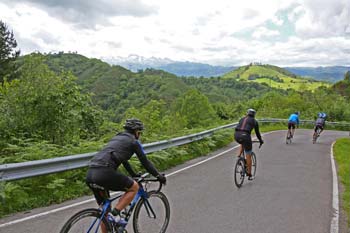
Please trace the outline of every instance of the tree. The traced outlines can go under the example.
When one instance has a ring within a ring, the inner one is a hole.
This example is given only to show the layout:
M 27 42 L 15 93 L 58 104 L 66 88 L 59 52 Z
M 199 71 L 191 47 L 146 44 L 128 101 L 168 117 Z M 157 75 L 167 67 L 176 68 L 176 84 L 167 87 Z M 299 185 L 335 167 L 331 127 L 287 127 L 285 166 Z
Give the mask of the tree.
M 214 124 L 218 119 L 213 108 L 209 102 L 207 97 L 196 90 L 192 89 L 185 93 L 179 101 L 178 106 L 179 112 L 181 117 L 185 119 L 187 128 L 194 128 L 204 126 L 206 127 Z
M 344 76 L 344 80 L 350 82 L 350 71 L 347 71 Z
M 9 31 L 9 30 L 7 26 L 4 22 L 0 21 L 0 82 L 3 83 L 4 79 L 7 78 L 12 79 L 14 75 L 15 71 L 15 64 L 14 62 L 19 55 L 20 51 L 14 49 L 17 47 L 17 43 L 14 37 L 13 31 Z
M 75 77 L 70 73 L 64 72 L 57 75 L 48 68 L 44 63 L 41 56 L 36 54 L 25 57 L 24 63 L 20 68 L 20 78 L 10 81 L 5 80 L 0 87 L 0 130 L 4 132 L 1 137 L 10 136 L 29 138 L 37 138 L 61 145 L 96 133 L 101 122 L 99 110 L 93 107 L 89 95 L 81 93 L 80 89 L 75 82 Z

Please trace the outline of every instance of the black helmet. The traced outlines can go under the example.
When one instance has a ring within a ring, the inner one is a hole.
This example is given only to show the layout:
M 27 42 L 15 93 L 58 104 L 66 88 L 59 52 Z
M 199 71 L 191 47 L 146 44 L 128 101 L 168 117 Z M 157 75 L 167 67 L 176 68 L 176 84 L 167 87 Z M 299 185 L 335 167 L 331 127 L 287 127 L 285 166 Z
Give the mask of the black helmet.
M 247 115 L 254 117 L 255 117 L 256 111 L 253 109 L 248 109 L 247 111 Z
M 139 121 L 141 120 L 134 118 L 130 118 L 132 119 L 127 119 L 123 127 L 125 128 L 123 129 L 135 131 L 136 130 L 142 130 L 144 129 L 144 125 L 143 125 L 142 121 Z
M 294 114 L 298 115 L 299 117 L 300 113 L 299 110 L 298 112 L 297 110 Z

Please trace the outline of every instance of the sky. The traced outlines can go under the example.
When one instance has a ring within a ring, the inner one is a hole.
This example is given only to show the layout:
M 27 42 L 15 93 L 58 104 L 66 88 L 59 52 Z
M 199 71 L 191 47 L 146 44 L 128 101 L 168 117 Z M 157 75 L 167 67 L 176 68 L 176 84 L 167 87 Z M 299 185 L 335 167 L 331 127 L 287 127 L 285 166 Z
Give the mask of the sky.
M 90 58 L 102 58 L 125 57 L 136 55 L 148 58 L 166 58 L 176 61 L 187 61 L 205 63 L 213 65 L 236 66 L 257 62 L 281 66 L 319 66 L 350 65 L 350 0 L 184 0 L 0 0 L 0 18 L 14 34 L 22 55 L 34 52 L 48 53 L 67 52 L 75 52 Z

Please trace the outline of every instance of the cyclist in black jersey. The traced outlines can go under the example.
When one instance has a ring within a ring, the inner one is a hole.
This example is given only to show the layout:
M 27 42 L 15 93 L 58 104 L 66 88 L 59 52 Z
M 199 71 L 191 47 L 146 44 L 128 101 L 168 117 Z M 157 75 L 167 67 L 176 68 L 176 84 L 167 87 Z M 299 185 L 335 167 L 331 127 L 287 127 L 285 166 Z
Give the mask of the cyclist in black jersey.
M 101 195 L 100 190 L 96 189 L 96 185 L 101 186 L 107 190 L 116 191 L 125 191 L 125 194 L 121 197 L 113 210 L 111 211 L 113 215 L 117 215 L 129 204 L 130 204 L 137 192 L 139 187 L 136 181 L 120 172 L 116 169 L 122 164 L 132 177 L 136 177 L 137 175 L 133 170 L 128 161 L 134 153 L 135 153 L 145 169 L 154 176 L 157 177 L 160 182 L 164 184 L 166 183 L 166 177 L 160 174 L 151 162 L 147 158 L 143 148 L 141 144 L 138 140 L 140 136 L 141 132 L 144 128 L 143 123 L 137 119 L 127 119 L 124 126 L 125 131 L 114 136 L 103 150 L 94 155 L 89 164 L 89 169 L 87 173 L 86 182 L 87 184 L 93 192 L 97 202 L 100 205 L 104 199 L 103 195 Z
M 236 141 L 240 144 L 241 144 L 241 150 L 245 149 L 244 150 L 246 154 L 248 178 L 248 180 L 252 180 L 253 178 L 251 174 L 251 170 L 252 160 L 251 161 L 252 146 L 251 131 L 254 129 L 257 137 L 260 142 L 261 146 L 264 142 L 261 136 L 258 123 L 255 118 L 256 112 L 254 109 L 248 109 L 247 114 L 246 116 L 240 119 L 239 123 L 236 127 L 235 129 L 235 133 L 234 137 Z M 242 152 L 240 151 L 239 155 Z

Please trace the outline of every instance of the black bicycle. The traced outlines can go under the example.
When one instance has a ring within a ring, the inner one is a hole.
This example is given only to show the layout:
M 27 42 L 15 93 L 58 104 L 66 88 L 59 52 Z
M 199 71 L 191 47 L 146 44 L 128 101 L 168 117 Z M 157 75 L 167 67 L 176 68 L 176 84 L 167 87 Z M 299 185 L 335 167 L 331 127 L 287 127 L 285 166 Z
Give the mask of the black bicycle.
M 287 130 L 286 143 L 287 144 L 291 144 L 292 142 L 293 135 L 292 130 L 288 131 Z
M 80 211 L 74 215 L 65 223 L 60 232 L 61 233 L 95 233 L 99 232 L 116 233 L 127 233 L 125 226 L 133 213 L 133 229 L 135 233 L 164 233 L 166 230 L 169 223 L 170 215 L 170 206 L 167 198 L 164 193 L 161 192 L 162 184 L 155 178 L 150 178 L 148 172 L 139 178 L 135 178 L 140 187 L 138 192 L 133 200 L 128 207 L 121 212 L 121 217 L 125 220 L 125 224 L 121 225 L 110 212 L 111 208 L 111 203 L 122 196 L 122 193 L 111 199 L 110 200 L 108 191 L 97 185 L 95 187 L 100 189 L 106 196 L 106 198 L 98 209 L 91 208 Z M 159 186 L 157 190 L 148 191 L 151 182 L 159 182 Z
M 245 176 L 247 176 L 248 175 L 247 168 L 246 156 L 243 148 L 236 162 L 234 169 L 234 180 L 237 187 L 240 188 L 242 185 L 244 181 Z M 251 168 L 251 174 L 253 178 L 254 178 L 256 174 L 257 164 L 256 154 L 253 151 L 251 154 L 252 165 Z M 252 141 L 252 143 L 261 143 L 258 141 Z M 263 145 L 261 144 L 260 144 L 259 148 Z

